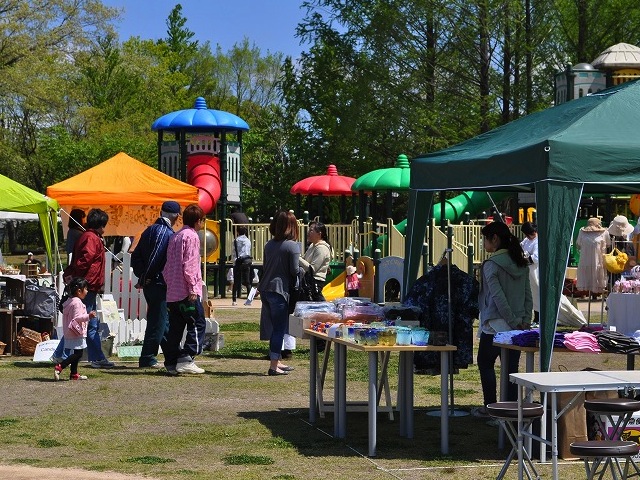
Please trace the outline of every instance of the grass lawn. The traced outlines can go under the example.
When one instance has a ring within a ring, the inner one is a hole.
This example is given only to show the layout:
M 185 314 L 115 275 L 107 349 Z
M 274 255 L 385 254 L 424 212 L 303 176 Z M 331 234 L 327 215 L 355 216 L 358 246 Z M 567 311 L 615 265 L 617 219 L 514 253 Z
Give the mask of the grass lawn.
M 54 383 L 52 364 L 36 364 L 26 357 L 1 357 L 0 370 L 3 390 L 0 418 L 0 441 L 3 464 L 24 464 L 39 467 L 78 467 L 96 471 L 113 471 L 166 479 L 343 479 L 495 479 L 507 452 L 497 450 L 497 428 L 468 415 L 450 418 L 450 455 L 440 455 L 439 417 L 427 415 L 429 409 L 440 409 L 439 376 L 415 375 L 415 438 L 400 438 L 397 414 L 393 422 L 382 412 L 378 418 L 378 457 L 367 458 L 367 413 L 348 413 L 346 440 L 333 439 L 333 415 L 329 413 L 314 425 L 308 423 L 308 341 L 300 341 L 290 364 L 297 368 L 289 376 L 267 377 L 267 343 L 258 340 L 259 310 L 238 308 L 215 311 L 225 337 L 225 348 L 218 352 L 205 352 L 196 362 L 207 371 L 204 375 L 169 377 L 162 371 L 138 369 L 135 361 L 123 362 L 116 358 L 116 368 L 96 371 L 81 363 L 80 372 L 89 376 L 88 381 Z M 473 365 L 454 376 L 456 409 L 467 410 L 482 403 L 478 369 Z M 552 368 L 582 369 L 588 366 L 605 369 L 625 369 L 625 356 L 574 354 L 557 354 Z M 347 391 L 349 400 L 367 400 L 367 364 L 365 354 L 349 352 Z M 581 461 L 561 465 L 561 477 L 568 480 L 585 478 Z M 389 380 L 395 396 L 397 356 L 392 356 Z M 550 478 L 550 465 L 540 465 L 541 476 Z M 506 478 L 516 478 L 516 469 L 513 465 Z M 332 399 L 331 379 L 324 394 Z

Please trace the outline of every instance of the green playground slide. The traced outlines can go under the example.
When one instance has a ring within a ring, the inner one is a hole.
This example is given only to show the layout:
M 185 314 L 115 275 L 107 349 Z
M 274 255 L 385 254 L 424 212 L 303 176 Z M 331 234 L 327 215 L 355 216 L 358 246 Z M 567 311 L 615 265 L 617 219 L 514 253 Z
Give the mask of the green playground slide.
M 475 191 L 466 191 L 461 194 L 445 201 L 445 219 L 453 223 L 459 223 L 463 218 L 465 212 L 469 212 L 472 217 L 484 211 L 489 211 L 493 205 L 492 200 L 497 203 L 509 195 L 509 193 L 501 192 L 497 192 L 491 193 L 491 197 L 485 192 Z M 431 218 L 435 218 L 438 222 L 441 217 L 441 203 L 433 205 Z M 405 235 L 407 221 L 406 219 L 395 225 L 396 229 L 403 235 Z M 383 250 L 386 239 L 386 235 L 382 235 L 377 239 L 376 248 Z M 372 243 L 365 247 L 362 253 L 364 255 L 372 256 L 373 252 Z

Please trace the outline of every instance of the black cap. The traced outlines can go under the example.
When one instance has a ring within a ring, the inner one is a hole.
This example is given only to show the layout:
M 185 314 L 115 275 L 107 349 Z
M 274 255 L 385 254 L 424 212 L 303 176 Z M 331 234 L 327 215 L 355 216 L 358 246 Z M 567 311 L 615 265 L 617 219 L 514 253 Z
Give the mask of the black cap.
M 161 209 L 162 211 L 168 213 L 175 214 L 179 214 L 181 213 L 181 209 L 179 203 L 175 201 L 166 201 L 162 204 Z

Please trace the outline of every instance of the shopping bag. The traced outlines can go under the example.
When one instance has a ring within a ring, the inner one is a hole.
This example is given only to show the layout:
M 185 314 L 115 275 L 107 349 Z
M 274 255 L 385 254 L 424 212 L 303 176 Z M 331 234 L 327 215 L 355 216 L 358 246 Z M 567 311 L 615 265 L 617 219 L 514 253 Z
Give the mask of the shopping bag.
M 251 305 L 252 302 L 257 292 L 257 288 L 256 287 L 252 287 L 247 297 L 247 299 L 244 304 L 247 305 Z
M 54 288 L 38 284 L 37 280 L 27 279 L 25 283 L 24 306 L 24 310 L 26 315 L 45 318 L 49 318 L 53 317 L 57 314 L 59 298 L 57 292 Z

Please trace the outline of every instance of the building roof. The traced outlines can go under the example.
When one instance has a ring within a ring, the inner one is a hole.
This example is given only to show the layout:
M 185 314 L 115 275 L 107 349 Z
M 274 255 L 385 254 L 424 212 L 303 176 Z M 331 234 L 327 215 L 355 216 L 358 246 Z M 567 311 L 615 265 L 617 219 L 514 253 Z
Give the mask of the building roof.
M 598 69 L 608 69 L 631 68 L 640 68 L 640 48 L 634 45 L 623 43 L 619 43 L 608 48 L 599 55 L 592 63 L 593 66 Z

